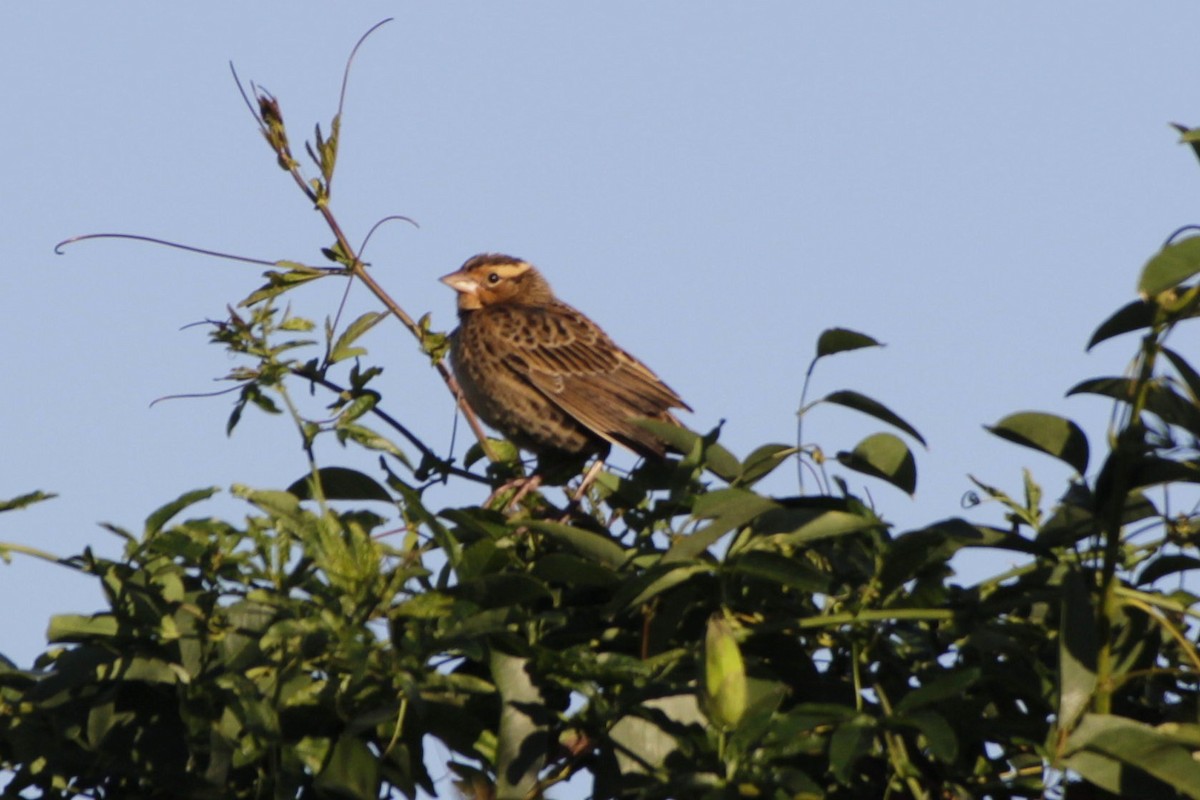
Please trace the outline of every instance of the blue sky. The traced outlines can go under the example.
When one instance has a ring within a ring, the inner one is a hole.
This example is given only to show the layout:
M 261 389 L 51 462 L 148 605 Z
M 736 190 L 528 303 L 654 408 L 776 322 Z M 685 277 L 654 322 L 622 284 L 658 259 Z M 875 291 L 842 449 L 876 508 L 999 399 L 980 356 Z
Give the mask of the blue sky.
M 230 78 L 228 63 L 278 96 L 296 139 L 333 114 L 345 55 L 370 24 L 395 16 L 360 52 L 351 79 L 333 208 L 356 242 L 380 216 L 405 213 L 422 227 L 386 226 L 367 251 L 378 278 L 414 317 L 430 310 L 437 328 L 453 326 L 453 297 L 436 279 L 479 250 L 506 251 L 539 264 L 562 298 L 582 308 L 676 388 L 697 411 L 686 422 L 703 431 L 725 419 L 724 442 L 741 454 L 766 441 L 792 442 L 801 383 L 819 331 L 835 325 L 866 331 L 889 346 L 832 360 L 817 370 L 814 394 L 854 387 L 888 404 L 925 434 L 916 500 L 864 478 L 877 507 L 901 529 L 960 513 L 968 473 L 1016 492 L 1026 465 L 1058 496 L 1068 472 L 1049 459 L 994 439 L 981 428 L 1016 410 L 1042 409 L 1077 418 L 1100 447 L 1109 408 L 1099 399 L 1062 397 L 1081 378 L 1121 372 L 1134 344 L 1122 339 L 1083 353 L 1093 327 L 1131 298 L 1139 268 L 1175 227 L 1196 221 L 1200 171 L 1167 123 L 1200 124 L 1193 37 L 1200 11 L 1193 3 L 834 4 L 830 3 L 365 3 L 4 4 L 0 11 L 5 212 L 0 219 L 7 265 L 0 278 L 0 318 L 8 345 L 0 497 L 40 488 L 60 494 L 55 501 L 0 516 L 0 538 L 67 555 L 89 546 L 118 552 L 101 520 L 137 529 L 147 512 L 190 488 L 212 485 L 286 486 L 304 470 L 294 435 L 284 422 L 250 414 L 232 438 L 223 435 L 230 398 L 149 403 L 165 395 L 212 390 L 233 363 L 188 323 L 215 317 L 259 283 L 258 269 L 139 244 L 101 240 L 52 254 L 57 240 L 110 230 L 152 235 L 261 258 L 316 261 L 330 237 L 264 146 Z M 99 608 L 95 587 L 62 569 L 21 559 L 0 569 L 0 606 L 11 610 L 0 628 L 0 652 L 25 664 L 40 650 L 50 614 Z M 369 335 L 370 360 L 385 366 L 386 405 L 438 447 L 449 441 L 453 408 L 443 388 L 402 328 L 385 323 Z M 805 437 L 834 453 L 880 425 L 833 409 L 812 414 Z M 342 287 L 327 281 L 296 296 L 294 310 L 320 320 L 335 307 Z M 432 496 L 432 505 L 478 501 L 469 486 Z M 244 510 L 226 497 L 207 513 L 240 516 Z M 995 523 L 1000 511 L 984 506 L 970 518 Z M 769 488 L 796 491 L 791 469 Z M 355 311 L 374 307 L 364 291 L 354 292 Z

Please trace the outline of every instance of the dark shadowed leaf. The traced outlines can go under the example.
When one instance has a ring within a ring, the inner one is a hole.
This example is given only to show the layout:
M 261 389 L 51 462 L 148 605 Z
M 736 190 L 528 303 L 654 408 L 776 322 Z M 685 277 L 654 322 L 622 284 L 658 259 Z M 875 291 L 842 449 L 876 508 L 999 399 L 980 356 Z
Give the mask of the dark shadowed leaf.
M 859 443 L 852 452 L 839 452 L 836 459 L 845 466 L 856 471 L 882 479 L 911 495 L 915 492 L 917 477 L 915 461 L 908 447 L 896 436 L 886 433 L 877 433 L 866 438 Z
M 883 345 L 872 337 L 852 330 L 840 328 L 831 328 L 824 331 L 820 334 L 817 344 L 817 358 L 848 351 L 870 347 L 879 347 Z
M 865 715 L 858 715 L 853 719 L 838 726 L 830 739 L 829 752 L 829 765 L 834 777 L 843 783 L 848 783 L 853 773 L 853 769 L 859 759 L 866 755 L 873 743 L 875 732 L 875 720 Z
M 385 488 L 371 477 L 352 469 L 340 467 L 327 467 L 317 470 L 325 499 L 330 500 L 376 500 L 386 502 L 393 502 L 393 498 Z M 287 491 L 301 499 L 312 499 L 311 475 L 307 475 L 288 486 Z
M 1120 309 L 1102 323 L 1093 334 L 1087 345 L 1088 351 L 1101 342 L 1119 335 L 1148 327 L 1153 323 L 1156 307 L 1154 303 L 1144 300 L 1135 300 Z
M 1160 556 L 1150 561 L 1138 576 L 1136 583 L 1140 585 L 1151 584 L 1160 578 L 1178 573 L 1200 569 L 1200 558 L 1186 555 L 1169 553 Z
M 572 588 L 594 586 L 610 586 L 619 582 L 620 578 L 616 572 L 596 562 L 565 553 L 551 553 L 538 559 L 533 567 L 532 574 L 540 580 L 565 585 Z
M 1133 381 L 1127 378 L 1119 377 L 1105 377 L 1085 380 L 1077 384 L 1067 391 L 1066 396 L 1072 396 L 1078 394 L 1094 394 L 1125 402 L 1131 402 L 1135 385 Z
M 1172 482 L 1200 483 L 1200 464 L 1188 461 L 1178 461 L 1146 455 L 1134 464 L 1129 477 L 1131 488 L 1139 488 L 1159 485 Z
M 908 714 L 924 707 L 963 695 L 979 681 L 982 674 L 981 667 L 971 667 L 946 674 L 906 694 L 895 706 L 895 713 L 900 714 Z
M 1162 352 L 1168 359 L 1178 372 L 1188 389 L 1192 404 L 1200 403 L 1200 374 L 1192 367 L 1190 363 L 1179 354 L 1170 348 L 1163 347 Z
M 1138 292 L 1144 298 L 1152 298 L 1164 291 L 1175 287 L 1200 272 L 1200 237 L 1192 237 L 1166 246 L 1146 263 L 1138 282 Z
M 842 390 L 831 393 L 824 398 L 824 402 L 833 403 L 856 410 L 888 423 L 911 436 L 924 446 L 928 445 L 916 429 L 881 403 L 871 398 L 851 390 Z
M 1006 417 L 986 430 L 1000 437 L 1055 457 L 1071 466 L 1081 475 L 1086 472 L 1089 458 L 1089 445 L 1085 434 L 1080 427 L 1070 420 L 1055 415 L 1039 412 L 1020 412 Z

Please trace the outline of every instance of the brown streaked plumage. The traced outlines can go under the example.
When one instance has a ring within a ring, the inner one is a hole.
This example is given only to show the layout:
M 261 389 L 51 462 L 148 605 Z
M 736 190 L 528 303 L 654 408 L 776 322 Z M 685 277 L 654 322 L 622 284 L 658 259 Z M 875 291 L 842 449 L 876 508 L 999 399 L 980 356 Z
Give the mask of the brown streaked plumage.
M 606 454 L 610 443 L 617 443 L 643 456 L 664 456 L 666 444 L 632 421 L 640 417 L 679 424 L 670 409 L 692 409 L 645 365 L 615 344 L 600 327 L 572 306 L 558 300 L 541 274 L 526 261 L 500 254 L 480 254 L 466 261 L 460 269 L 440 279 L 458 292 L 459 327 L 452 336 L 451 363 L 468 405 L 488 424 L 522 447 L 540 455 L 549 451 L 570 454 Z

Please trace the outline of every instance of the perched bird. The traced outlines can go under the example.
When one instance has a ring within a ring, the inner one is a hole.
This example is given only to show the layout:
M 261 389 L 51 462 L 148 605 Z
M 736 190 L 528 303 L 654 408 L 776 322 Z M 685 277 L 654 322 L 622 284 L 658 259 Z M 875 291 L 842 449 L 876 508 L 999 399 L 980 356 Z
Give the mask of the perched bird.
M 540 455 L 606 455 L 612 442 L 645 457 L 663 457 L 666 444 L 633 421 L 642 418 L 680 424 L 669 409 L 691 410 L 678 395 L 641 362 L 616 345 L 602 329 L 580 311 L 557 299 L 541 274 L 529 263 L 504 254 L 479 254 L 466 261 L 460 269 L 440 279 L 458 292 L 459 327 L 451 339 L 451 365 L 467 402 L 479 417 L 519 446 Z

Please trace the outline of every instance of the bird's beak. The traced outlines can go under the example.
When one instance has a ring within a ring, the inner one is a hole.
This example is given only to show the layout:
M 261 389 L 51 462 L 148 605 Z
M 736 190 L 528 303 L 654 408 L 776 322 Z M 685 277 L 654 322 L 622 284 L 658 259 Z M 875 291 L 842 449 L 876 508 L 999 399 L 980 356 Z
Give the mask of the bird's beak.
M 441 277 L 440 281 L 444 283 L 458 292 L 467 295 L 472 295 L 476 294 L 479 287 L 478 283 L 473 279 L 460 271 L 456 271 Z

